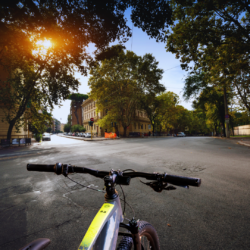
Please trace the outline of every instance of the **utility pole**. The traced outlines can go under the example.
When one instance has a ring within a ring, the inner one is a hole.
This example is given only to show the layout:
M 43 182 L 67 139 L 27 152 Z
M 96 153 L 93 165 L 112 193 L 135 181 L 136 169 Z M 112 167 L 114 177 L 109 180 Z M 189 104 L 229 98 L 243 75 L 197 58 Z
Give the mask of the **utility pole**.
M 223 89 L 224 95 L 224 100 L 225 112 L 225 116 L 226 118 L 229 114 L 228 113 L 228 106 L 227 97 L 226 88 L 224 85 Z M 229 121 L 230 118 L 225 120 L 226 122 L 226 137 L 229 138 L 230 138 L 229 125 Z

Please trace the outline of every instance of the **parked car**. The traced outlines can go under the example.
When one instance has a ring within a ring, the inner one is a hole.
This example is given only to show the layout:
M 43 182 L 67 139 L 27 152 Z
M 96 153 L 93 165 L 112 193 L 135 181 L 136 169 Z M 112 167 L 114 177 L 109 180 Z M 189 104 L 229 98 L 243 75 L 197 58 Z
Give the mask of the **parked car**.
M 75 136 L 75 132 L 71 134 L 73 135 L 71 136 Z
M 91 133 L 85 133 L 85 138 L 90 138 L 91 137 Z
M 47 141 L 51 141 L 51 135 L 48 133 L 44 133 L 42 137 L 42 141 L 49 140 Z
M 69 132 L 68 135 L 71 136 L 72 134 L 72 132 Z
M 177 135 L 177 137 L 185 137 L 186 136 L 184 132 L 178 132 Z

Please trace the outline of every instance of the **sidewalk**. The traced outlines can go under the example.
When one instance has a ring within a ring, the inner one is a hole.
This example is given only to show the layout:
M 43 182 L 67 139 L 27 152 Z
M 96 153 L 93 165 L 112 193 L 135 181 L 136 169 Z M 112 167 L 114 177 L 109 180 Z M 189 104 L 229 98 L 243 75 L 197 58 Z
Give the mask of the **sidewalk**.
M 114 139 L 102 137 L 94 137 L 91 139 L 92 138 L 78 137 L 72 136 L 58 135 L 59 136 L 67 138 L 79 140 L 86 141 L 98 141 L 109 140 L 113 140 L 120 139 L 120 137 Z
M 248 137 L 230 137 L 229 139 L 224 137 L 218 137 L 214 136 L 213 138 L 221 139 L 225 139 L 233 141 L 233 142 L 238 144 L 241 145 L 245 146 L 250 147 L 250 138 Z
M 250 138 L 241 138 L 237 143 L 242 145 L 250 147 Z M 235 139 L 233 138 L 232 138 L 233 140 Z
M 0 159 L 5 157 L 9 157 L 18 156 L 27 155 L 36 153 L 40 151 L 40 149 L 34 149 L 31 147 L 35 144 L 37 144 L 40 142 L 36 142 L 35 139 L 32 138 L 31 145 L 26 145 L 28 146 L 22 145 L 20 146 L 16 145 L 12 145 L 4 147 L 0 147 Z

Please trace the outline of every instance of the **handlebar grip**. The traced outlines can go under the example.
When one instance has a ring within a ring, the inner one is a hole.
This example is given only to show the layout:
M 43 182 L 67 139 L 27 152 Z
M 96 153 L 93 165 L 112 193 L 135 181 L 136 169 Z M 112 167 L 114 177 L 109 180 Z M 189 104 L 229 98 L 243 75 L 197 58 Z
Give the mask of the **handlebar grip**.
M 55 172 L 55 165 L 49 164 L 27 164 L 27 170 L 30 171 L 34 171 L 49 172 Z
M 164 181 L 170 183 L 174 185 L 185 186 L 194 186 L 199 187 L 201 184 L 201 179 L 199 178 L 188 177 L 173 175 L 166 174 L 164 178 Z

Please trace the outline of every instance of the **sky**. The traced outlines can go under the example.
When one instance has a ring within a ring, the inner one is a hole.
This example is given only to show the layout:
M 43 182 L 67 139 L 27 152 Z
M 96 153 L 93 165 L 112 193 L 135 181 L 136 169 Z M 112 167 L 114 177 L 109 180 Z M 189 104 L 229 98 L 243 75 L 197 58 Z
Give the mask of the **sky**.
M 158 67 L 164 70 L 163 77 L 160 82 L 165 86 L 167 91 L 171 91 L 177 94 L 180 98 L 180 102 L 179 104 L 190 110 L 192 109 L 192 101 L 188 102 L 183 100 L 182 95 L 184 84 L 184 80 L 188 73 L 188 72 L 181 69 L 180 62 L 179 60 L 175 58 L 175 55 L 169 52 L 166 52 L 165 43 L 156 42 L 155 39 L 150 39 L 148 35 L 140 29 L 133 26 L 131 21 L 129 17 L 129 11 L 126 11 L 126 15 L 128 22 L 129 27 L 133 28 L 133 36 L 126 42 L 125 46 L 127 50 L 131 50 L 139 56 L 143 56 L 147 53 L 151 53 L 156 59 L 159 62 Z M 54 118 L 58 119 L 62 123 L 67 123 L 67 117 L 70 113 L 70 100 L 66 100 L 61 103 L 61 107 L 57 106 L 56 105 L 52 113 Z M 83 76 L 79 73 L 76 73 L 75 76 L 80 81 L 81 85 L 79 86 L 78 93 L 87 94 L 90 90 L 88 84 L 89 74 L 87 77 Z M 89 52 L 93 52 L 91 51 L 91 45 L 89 48 Z

